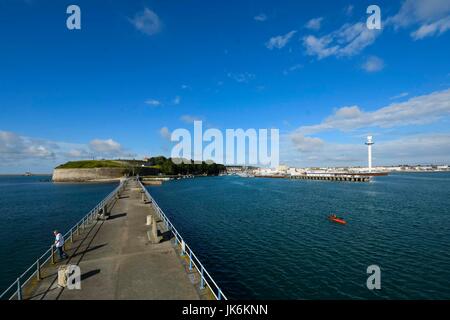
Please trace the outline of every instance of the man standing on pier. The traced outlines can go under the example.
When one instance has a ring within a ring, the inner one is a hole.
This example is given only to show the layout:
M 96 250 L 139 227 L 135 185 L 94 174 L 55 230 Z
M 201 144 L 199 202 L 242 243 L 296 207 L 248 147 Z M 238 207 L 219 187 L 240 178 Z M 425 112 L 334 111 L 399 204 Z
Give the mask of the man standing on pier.
M 68 256 L 66 253 L 65 253 L 63 248 L 64 244 L 64 238 L 62 234 L 57 230 L 54 231 L 55 239 L 55 246 L 58 252 L 60 259 L 63 260 L 69 257 Z

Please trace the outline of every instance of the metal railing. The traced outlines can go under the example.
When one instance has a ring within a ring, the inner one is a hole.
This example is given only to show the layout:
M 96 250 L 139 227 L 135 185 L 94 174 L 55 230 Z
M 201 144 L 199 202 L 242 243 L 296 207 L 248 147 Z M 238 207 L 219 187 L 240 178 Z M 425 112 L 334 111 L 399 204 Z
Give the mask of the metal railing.
M 24 272 L 2 293 L 0 295 L 0 300 L 8 298 L 7 299 L 11 300 L 15 298 L 18 300 L 22 300 L 22 288 L 35 276 L 37 280 L 41 280 L 41 267 L 50 261 L 55 264 L 55 255 L 56 251 L 53 243 L 48 250 L 43 254 Z M 128 180 L 122 180 L 119 186 L 106 197 L 68 231 L 63 236 L 66 241 L 73 242 L 73 238 L 74 234 L 80 234 L 80 229 L 86 229 L 89 223 L 95 220 L 97 215 L 104 207 L 108 205 L 111 200 L 122 191 L 125 185 Z
M 176 246 L 180 245 L 181 253 L 182 256 L 187 256 L 189 259 L 189 270 L 196 269 L 200 276 L 200 291 L 207 287 L 209 288 L 215 299 L 219 300 L 223 299 L 228 300 L 220 288 L 216 283 L 203 265 L 194 253 L 192 249 L 188 246 L 180 234 L 148 191 L 141 182 L 137 179 L 138 183 L 153 206 L 155 210 L 168 229 L 172 232 Z

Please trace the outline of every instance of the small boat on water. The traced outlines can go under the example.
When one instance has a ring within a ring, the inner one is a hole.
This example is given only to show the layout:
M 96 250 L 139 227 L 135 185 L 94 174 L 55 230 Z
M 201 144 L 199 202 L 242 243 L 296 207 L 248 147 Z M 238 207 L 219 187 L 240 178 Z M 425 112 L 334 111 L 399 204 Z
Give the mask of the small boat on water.
M 333 214 L 334 215 L 330 215 L 329 218 L 330 221 L 341 224 L 345 224 L 347 223 L 344 219 Z

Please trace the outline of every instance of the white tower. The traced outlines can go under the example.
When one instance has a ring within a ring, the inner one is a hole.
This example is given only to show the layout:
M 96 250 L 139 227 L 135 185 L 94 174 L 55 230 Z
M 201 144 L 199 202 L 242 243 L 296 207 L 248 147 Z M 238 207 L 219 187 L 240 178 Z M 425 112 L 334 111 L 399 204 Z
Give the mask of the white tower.
M 372 139 L 372 136 L 367 136 L 367 142 L 365 143 L 368 147 L 368 166 L 369 174 L 372 170 L 372 146 L 374 143 Z

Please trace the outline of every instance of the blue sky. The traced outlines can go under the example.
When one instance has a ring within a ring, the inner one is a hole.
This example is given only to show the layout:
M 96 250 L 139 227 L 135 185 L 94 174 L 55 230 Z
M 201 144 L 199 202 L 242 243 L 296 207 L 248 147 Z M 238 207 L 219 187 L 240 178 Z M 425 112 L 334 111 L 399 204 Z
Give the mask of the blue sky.
M 206 126 L 224 130 L 228 128 L 279 128 L 281 135 L 281 162 L 298 166 L 327 165 L 365 165 L 364 137 L 369 133 L 375 136 L 374 164 L 427 163 L 450 163 L 450 40 L 450 3 L 444 0 L 416 1 L 314 1 L 309 4 L 299 1 L 90 1 L 2 0 L 0 4 L 0 140 L 0 173 L 31 171 L 48 172 L 56 165 L 67 160 L 94 157 L 137 157 L 170 154 L 171 144 L 166 137 L 176 128 L 192 128 L 192 119 L 202 119 Z M 382 31 L 369 30 L 365 27 L 366 9 L 371 3 L 381 7 Z M 66 25 L 66 7 L 76 3 L 81 9 L 81 30 L 67 30 Z

